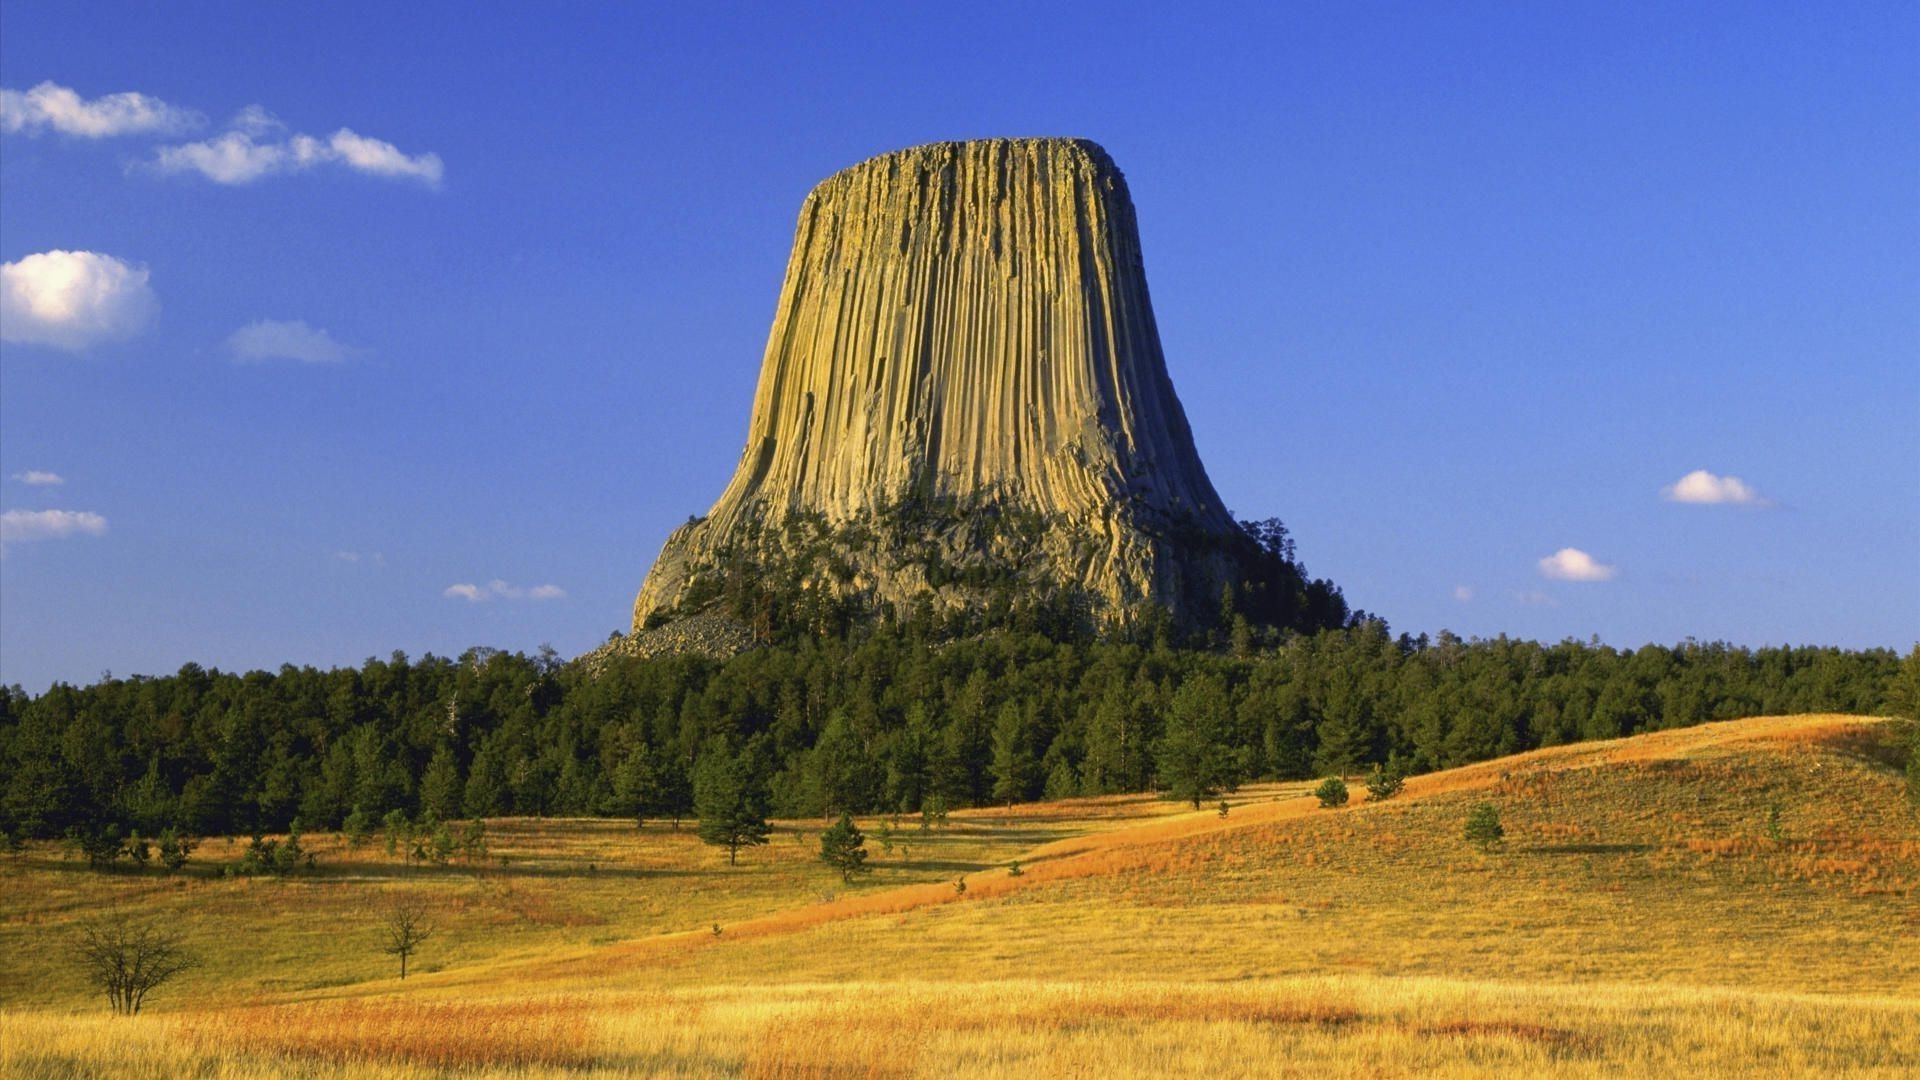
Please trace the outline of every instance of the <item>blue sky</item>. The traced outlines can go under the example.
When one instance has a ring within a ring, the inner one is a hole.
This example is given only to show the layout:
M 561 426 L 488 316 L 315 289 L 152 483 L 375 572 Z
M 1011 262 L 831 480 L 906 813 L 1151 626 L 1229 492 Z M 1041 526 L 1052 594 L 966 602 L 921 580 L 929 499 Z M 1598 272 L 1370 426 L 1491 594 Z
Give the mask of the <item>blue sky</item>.
M 1911 5 L 1365 5 L 1182 6 L 1177 15 L 1123 5 L 837 5 L 829 15 L 758 5 L 105 5 L 11 0 L 0 8 L 0 260 L 8 264 L 0 349 L 0 680 L 26 685 L 207 665 L 266 668 L 488 645 L 579 653 L 620 627 L 666 532 L 717 497 L 735 463 L 799 202 L 818 179 L 875 153 L 939 139 L 1060 133 L 1099 140 L 1130 178 L 1169 366 L 1215 484 L 1238 514 L 1287 520 L 1310 567 L 1401 630 L 1581 639 L 1909 646 L 1920 634 L 1920 27 Z

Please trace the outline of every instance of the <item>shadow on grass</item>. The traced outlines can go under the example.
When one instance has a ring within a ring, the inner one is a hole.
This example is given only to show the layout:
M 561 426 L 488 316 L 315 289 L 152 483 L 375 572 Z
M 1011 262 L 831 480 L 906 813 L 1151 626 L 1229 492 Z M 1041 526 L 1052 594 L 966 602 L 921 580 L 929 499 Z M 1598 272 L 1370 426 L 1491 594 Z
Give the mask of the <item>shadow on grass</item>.
M 935 871 L 945 873 L 951 872 L 972 873 L 1004 867 L 1006 863 L 992 863 L 914 859 L 907 861 L 882 861 L 872 864 L 875 869 L 883 869 L 903 873 L 930 872 Z
M 1575 844 L 1537 845 L 1511 848 L 1513 852 L 1520 854 L 1559 855 L 1586 854 L 1639 854 L 1654 850 L 1655 845 L 1643 843 L 1573 843 Z

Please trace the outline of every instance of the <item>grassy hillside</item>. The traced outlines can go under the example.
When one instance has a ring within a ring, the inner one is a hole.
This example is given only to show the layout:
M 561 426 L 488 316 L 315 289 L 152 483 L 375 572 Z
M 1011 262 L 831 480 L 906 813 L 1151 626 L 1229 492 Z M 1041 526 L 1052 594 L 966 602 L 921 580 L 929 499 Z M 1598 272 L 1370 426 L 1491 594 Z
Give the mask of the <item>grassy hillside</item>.
M 1805 716 L 1739 721 L 1544 751 L 1417 778 L 1394 800 L 1323 811 L 1300 784 L 1242 790 L 1223 816 L 1135 796 L 964 812 L 929 834 L 908 823 L 885 854 L 865 820 L 877 873 L 849 889 L 814 859 L 819 822 L 789 823 L 734 868 L 687 832 L 582 821 L 490 822 L 496 858 L 485 869 L 415 869 L 323 841 L 316 875 L 282 881 L 94 874 L 39 848 L 0 867 L 0 1064 L 32 1076 L 103 1067 L 160 1077 L 222 1061 L 232 1076 L 382 1070 L 396 1075 L 470 1066 L 711 1074 L 1270 1073 L 1275 1066 L 1350 1075 L 1550 1068 L 1564 1074 L 1716 1072 L 1900 1074 L 1920 1062 L 1920 819 L 1904 798 L 1902 725 L 1860 717 Z M 75 981 L 64 954 L 74 920 L 109 903 L 167 915 L 188 931 L 208 961 L 131 1022 L 108 1019 Z M 400 984 L 374 945 L 377 905 L 395 892 L 430 897 L 442 929 L 420 954 L 425 973 Z M 1460 837 L 1469 807 L 1496 805 L 1508 832 L 1502 850 L 1483 853 Z M 232 857 L 217 841 L 201 851 L 209 863 Z

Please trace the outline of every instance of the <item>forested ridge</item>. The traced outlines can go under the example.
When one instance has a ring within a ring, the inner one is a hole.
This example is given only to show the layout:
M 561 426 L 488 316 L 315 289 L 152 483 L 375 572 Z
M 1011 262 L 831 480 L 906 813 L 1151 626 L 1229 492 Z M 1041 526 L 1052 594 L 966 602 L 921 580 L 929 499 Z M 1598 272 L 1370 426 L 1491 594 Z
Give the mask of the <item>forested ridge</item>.
M 892 811 L 1167 788 L 1226 788 L 1244 780 L 1348 773 L 1388 760 L 1411 772 L 1442 768 L 1555 744 L 1758 714 L 1885 711 L 1920 674 L 1920 654 L 1821 647 L 1742 648 L 1714 642 L 1620 650 L 1602 644 L 1392 636 L 1384 622 L 1362 616 L 1348 626 L 1247 647 L 1183 648 L 1156 641 L 1062 640 L 1009 628 L 938 642 L 911 626 L 887 622 L 835 638 L 789 640 L 720 662 L 693 657 L 610 660 L 596 675 L 545 650 L 534 656 L 476 648 L 457 658 L 391 656 L 351 668 L 224 673 L 189 664 L 169 677 L 106 678 L 85 688 L 59 684 L 34 697 L 13 686 L 0 693 L 0 828 L 13 838 L 69 835 L 109 827 L 212 835 L 339 827 L 356 810 L 363 816 L 613 815 L 675 818 L 691 813 L 695 772 L 723 767 L 747 778 L 774 815 Z

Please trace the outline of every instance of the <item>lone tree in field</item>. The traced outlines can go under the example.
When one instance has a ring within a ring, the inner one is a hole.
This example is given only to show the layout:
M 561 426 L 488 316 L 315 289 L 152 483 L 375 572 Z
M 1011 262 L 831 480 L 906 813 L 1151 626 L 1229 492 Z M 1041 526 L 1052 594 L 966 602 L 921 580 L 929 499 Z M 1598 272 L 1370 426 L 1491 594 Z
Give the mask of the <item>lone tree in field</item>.
M 429 922 L 426 906 L 418 900 L 407 899 L 397 902 L 387 909 L 383 917 L 384 943 L 381 950 L 400 959 L 400 979 L 406 978 L 409 957 L 435 932 Z
M 851 883 L 855 875 L 870 870 L 865 864 L 868 854 L 864 844 L 864 836 L 855 825 L 849 814 L 843 812 L 838 822 L 822 832 L 820 840 L 820 858 L 842 874 L 844 882 Z
M 1464 838 L 1478 846 L 1483 852 L 1491 851 L 1503 842 L 1504 832 L 1497 809 L 1491 803 L 1483 802 L 1476 805 L 1470 813 L 1465 823 Z
M 737 852 L 741 847 L 765 845 L 772 829 L 766 820 L 766 794 L 754 775 L 753 762 L 747 754 L 732 754 L 726 747 L 717 744 L 704 753 L 696 767 L 694 779 L 695 810 L 699 820 L 699 836 L 705 843 L 728 848 L 730 866 L 737 864 Z
M 197 959 L 183 947 L 180 935 L 158 929 L 149 923 L 137 923 L 121 913 L 83 922 L 77 944 L 77 955 L 90 983 L 106 995 L 115 1014 L 131 1016 L 138 1013 L 148 993 L 198 964 Z
M 1349 791 L 1343 779 L 1339 777 L 1328 777 L 1312 792 L 1323 808 L 1333 809 L 1343 806 L 1349 801 Z

